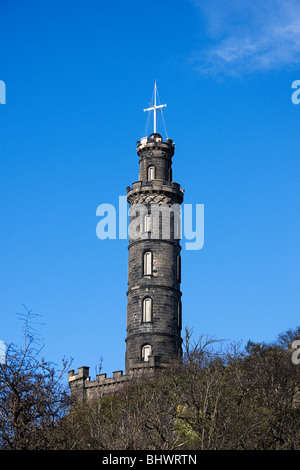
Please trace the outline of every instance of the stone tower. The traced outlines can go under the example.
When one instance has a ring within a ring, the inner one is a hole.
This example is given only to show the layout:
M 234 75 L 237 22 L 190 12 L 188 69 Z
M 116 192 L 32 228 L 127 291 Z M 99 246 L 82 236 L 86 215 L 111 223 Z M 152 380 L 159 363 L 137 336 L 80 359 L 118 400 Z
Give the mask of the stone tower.
M 144 138 L 137 142 L 137 154 L 139 158 L 139 180 L 127 188 L 127 199 L 130 206 L 128 281 L 127 327 L 125 373 L 129 374 L 139 369 L 163 367 L 181 356 L 181 318 L 182 314 L 180 285 L 181 281 L 180 206 L 183 200 L 183 191 L 178 184 L 172 181 L 172 160 L 175 145 L 169 137 L 164 141 L 161 135 L 156 132 Z
M 106 394 L 114 393 L 136 374 L 144 372 L 152 374 L 158 369 L 165 367 L 181 357 L 181 326 L 182 320 L 181 297 L 181 247 L 180 206 L 183 201 L 183 191 L 178 183 L 172 182 L 172 158 L 174 154 L 175 145 L 169 137 L 164 141 L 161 135 L 156 132 L 156 114 L 164 105 L 156 106 L 156 83 L 154 104 L 145 111 L 154 110 L 154 131 L 149 137 L 145 137 L 137 142 L 137 154 L 139 158 L 139 180 L 127 188 L 127 199 L 130 206 L 129 240 L 127 324 L 125 376 L 121 370 L 113 372 L 113 377 L 108 378 L 105 373 L 97 374 L 96 380 L 90 381 L 89 367 L 79 367 L 77 373 L 70 369 L 68 380 L 72 397 L 85 400 L 92 400 Z

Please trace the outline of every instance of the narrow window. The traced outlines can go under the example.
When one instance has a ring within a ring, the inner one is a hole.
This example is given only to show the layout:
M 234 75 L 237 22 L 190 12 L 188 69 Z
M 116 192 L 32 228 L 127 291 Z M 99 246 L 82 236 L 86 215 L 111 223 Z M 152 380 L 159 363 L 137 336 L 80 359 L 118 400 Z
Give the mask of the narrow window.
M 144 362 L 148 362 L 149 360 L 149 355 L 151 355 L 152 349 L 153 348 L 149 345 L 144 345 L 142 349 L 142 359 Z
M 143 266 L 143 271 L 144 275 L 152 275 L 152 252 L 146 252 L 144 253 Z
M 177 318 L 178 323 L 178 327 L 181 331 L 182 325 L 182 305 L 181 301 L 178 301 L 178 320 Z
M 142 314 L 142 322 L 144 323 L 153 321 L 152 320 L 152 300 L 150 297 L 146 297 L 143 301 Z
M 147 232 L 151 232 L 151 214 L 147 214 L 145 215 L 144 224 L 144 231 Z
M 173 213 L 174 213 L 174 238 L 176 239 L 180 239 L 182 238 L 181 217 L 181 211 L 180 206 L 176 205 L 175 204 L 174 209 L 175 209 Z
M 150 181 L 154 179 L 155 179 L 155 168 L 154 166 L 150 166 L 148 169 L 148 174 L 147 178 L 149 182 Z
M 181 282 L 181 257 L 179 254 L 177 257 L 177 281 Z

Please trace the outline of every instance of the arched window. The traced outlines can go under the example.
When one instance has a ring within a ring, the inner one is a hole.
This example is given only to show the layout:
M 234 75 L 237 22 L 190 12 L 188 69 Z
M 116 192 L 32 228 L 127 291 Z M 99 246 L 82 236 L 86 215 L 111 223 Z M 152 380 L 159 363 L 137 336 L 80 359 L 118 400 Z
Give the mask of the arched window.
M 144 276 L 148 275 L 152 275 L 152 252 L 148 251 L 150 252 L 145 252 L 143 258 L 143 274 Z
M 151 214 L 146 214 L 144 220 L 144 231 L 147 232 L 151 232 Z
M 141 354 L 142 361 L 147 362 L 149 361 L 149 355 L 153 354 L 152 353 L 152 349 L 151 345 L 144 345 L 142 348 L 142 356 Z
M 147 180 L 150 181 L 154 179 L 155 179 L 155 167 L 153 166 L 149 166 L 148 169 Z
M 152 320 L 152 298 L 150 297 L 146 297 L 143 299 L 142 312 L 142 322 L 144 323 L 153 321 Z

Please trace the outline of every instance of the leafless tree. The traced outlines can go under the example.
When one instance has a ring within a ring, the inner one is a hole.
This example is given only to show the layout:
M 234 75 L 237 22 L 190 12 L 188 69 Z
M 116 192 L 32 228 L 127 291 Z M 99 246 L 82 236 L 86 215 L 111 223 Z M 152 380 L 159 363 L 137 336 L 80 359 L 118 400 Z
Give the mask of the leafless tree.
M 36 343 L 33 333 L 29 326 L 31 312 L 29 310 L 25 319 L 25 332 L 24 347 L 20 349 L 10 344 L 7 348 L 5 358 L 0 365 L 0 449 L 18 450 L 25 449 L 42 449 L 53 448 L 59 444 L 55 442 L 55 435 L 52 431 L 68 410 L 69 400 L 69 391 L 62 385 L 61 380 L 70 363 L 65 360 L 62 361 L 62 367 L 60 371 L 51 363 L 42 358 L 40 346 Z

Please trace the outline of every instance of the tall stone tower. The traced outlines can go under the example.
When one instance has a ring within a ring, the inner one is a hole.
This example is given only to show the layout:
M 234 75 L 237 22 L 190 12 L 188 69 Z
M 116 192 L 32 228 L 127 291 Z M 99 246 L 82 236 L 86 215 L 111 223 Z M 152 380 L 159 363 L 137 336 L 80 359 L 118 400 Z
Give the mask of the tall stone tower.
M 154 110 L 154 133 L 137 142 L 137 154 L 139 158 L 139 180 L 127 188 L 127 199 L 130 206 L 128 281 L 127 328 L 125 370 L 125 374 L 130 374 L 138 369 L 156 368 L 165 366 L 181 356 L 181 331 L 182 315 L 180 282 L 181 284 L 180 205 L 183 201 L 183 192 L 179 184 L 172 182 L 172 161 L 175 145 L 169 137 L 164 141 L 161 135 L 156 132 L 156 111 L 163 106 L 156 106 L 156 86 L 155 88 L 155 104 L 148 110 Z
M 143 371 L 152 375 L 156 370 L 166 366 L 181 357 L 181 326 L 182 320 L 181 297 L 181 247 L 180 206 L 183 201 L 183 191 L 178 183 L 172 182 L 172 158 L 174 154 L 175 145 L 169 137 L 164 141 L 162 137 L 156 130 L 156 121 L 157 113 L 164 105 L 156 105 L 157 88 L 155 83 L 154 105 L 144 111 L 154 111 L 154 131 L 149 137 L 145 137 L 137 142 L 137 154 L 139 158 L 139 180 L 127 188 L 127 199 L 130 206 L 129 240 L 127 324 L 125 375 L 122 370 L 113 372 L 113 377 L 107 377 L 105 373 L 97 374 L 96 380 L 90 381 L 89 367 L 84 366 L 79 368 L 77 373 L 70 369 L 68 380 L 73 398 L 88 400 L 96 399 L 103 395 L 117 392 L 130 379 Z

